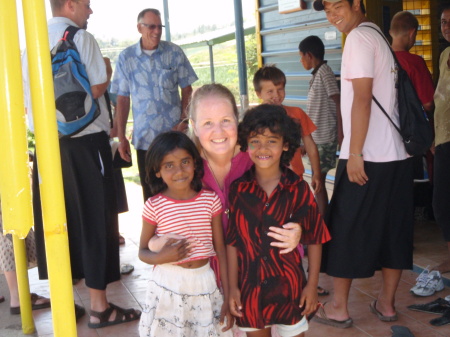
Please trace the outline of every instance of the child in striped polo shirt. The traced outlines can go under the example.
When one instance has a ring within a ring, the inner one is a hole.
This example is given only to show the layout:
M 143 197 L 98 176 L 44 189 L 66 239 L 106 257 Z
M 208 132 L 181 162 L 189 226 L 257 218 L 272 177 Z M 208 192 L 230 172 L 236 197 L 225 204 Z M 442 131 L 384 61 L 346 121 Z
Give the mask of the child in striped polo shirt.
M 321 171 L 321 183 L 325 186 L 327 172 L 336 167 L 336 152 L 343 139 L 342 125 L 340 111 L 340 93 L 337 84 L 336 78 L 332 70 L 324 59 L 324 45 L 321 39 L 316 36 L 307 36 L 299 45 L 299 53 L 301 58 L 301 62 L 306 71 L 313 69 L 309 87 L 307 102 L 307 113 L 317 128 L 312 134 L 312 138 L 317 146 L 319 154 Z M 324 215 L 328 204 L 328 196 L 325 188 L 315 195 L 321 214 Z
M 145 203 L 143 214 L 143 224 L 140 241 L 139 257 L 142 261 L 155 266 L 151 272 L 139 328 L 140 336 L 176 336 L 221 337 L 232 336 L 230 329 L 234 321 L 228 311 L 228 286 L 226 253 L 221 219 L 222 209 L 220 199 L 216 193 L 202 188 L 203 162 L 195 145 L 185 134 L 175 131 L 159 134 L 151 144 L 145 158 L 146 180 L 150 187 L 151 196 Z M 218 288 L 213 270 L 208 261 L 213 256 L 217 256 L 220 269 L 220 278 L 223 290 L 223 296 Z M 228 319 L 224 325 L 226 315 Z

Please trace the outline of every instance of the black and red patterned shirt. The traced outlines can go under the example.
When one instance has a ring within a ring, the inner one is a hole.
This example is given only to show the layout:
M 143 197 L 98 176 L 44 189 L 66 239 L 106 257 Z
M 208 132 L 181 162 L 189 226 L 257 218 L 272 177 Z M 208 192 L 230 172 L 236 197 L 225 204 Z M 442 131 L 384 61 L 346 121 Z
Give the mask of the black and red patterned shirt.
M 279 254 L 280 248 L 269 246 L 273 239 L 267 235 L 271 226 L 280 227 L 289 222 L 299 223 L 302 229 L 301 244 L 321 244 L 330 240 L 330 235 L 326 226 L 318 211 L 318 207 L 308 184 L 289 169 L 284 170 L 277 186 L 270 196 L 257 184 L 253 167 L 232 184 L 229 192 L 230 216 L 226 240 L 227 245 L 236 246 L 238 257 L 238 284 L 241 294 L 243 317 L 237 318 L 237 325 L 241 327 L 263 328 L 268 325 L 277 324 L 294 325 L 302 319 L 302 310 L 299 306 L 302 288 L 306 285 L 306 278 L 301 263 L 301 258 L 297 248 L 287 254 Z

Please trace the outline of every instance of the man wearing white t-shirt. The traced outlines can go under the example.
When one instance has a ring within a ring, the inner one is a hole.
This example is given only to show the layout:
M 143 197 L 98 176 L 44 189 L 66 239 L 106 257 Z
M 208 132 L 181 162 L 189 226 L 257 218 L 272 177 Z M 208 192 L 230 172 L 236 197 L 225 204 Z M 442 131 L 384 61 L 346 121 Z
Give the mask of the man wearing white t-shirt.
M 138 310 L 121 308 L 109 302 L 106 293 L 107 285 L 120 279 L 118 224 L 115 190 L 113 185 L 111 148 L 109 142 L 110 122 L 104 94 L 110 81 L 112 71 L 109 59 L 104 59 L 95 38 L 85 30 L 89 16 L 93 13 L 89 0 L 50 0 L 53 17 L 49 20 L 48 25 L 50 47 L 54 47 L 63 36 L 66 29 L 69 25 L 80 28 L 75 34 L 73 39 L 87 73 L 93 96 L 99 103 L 100 115 L 82 131 L 69 137 L 64 137 L 59 140 L 69 243 L 71 271 L 74 279 L 84 278 L 90 297 L 90 316 L 88 326 L 92 328 L 100 328 L 139 319 L 141 312 Z M 47 269 L 45 255 L 44 233 L 39 194 L 39 176 L 36 168 L 40 158 L 38 153 L 35 158 L 35 168 L 33 172 L 33 201 L 35 221 L 35 230 L 39 275 L 40 279 L 47 278 Z M 28 66 L 25 57 L 24 68 L 24 76 L 26 106 L 30 114 L 31 107 L 29 95 Z M 84 309 L 78 306 L 76 310 L 77 319 L 84 313 Z
M 334 291 L 333 300 L 319 310 L 316 318 L 318 322 L 340 328 L 350 327 L 353 323 L 348 308 L 349 291 L 354 278 L 367 278 L 373 276 L 376 270 L 382 270 L 382 286 L 377 298 L 368 309 L 382 321 L 396 321 L 395 296 L 402 270 L 412 268 L 413 221 L 413 184 L 412 167 L 400 135 L 388 119 L 371 99 L 375 96 L 397 126 L 399 119 L 395 84 L 396 70 L 392 54 L 378 27 L 366 19 L 363 0 L 316 0 L 313 7 L 317 10 L 324 10 L 330 23 L 347 36 L 342 57 L 341 76 L 341 110 L 344 136 L 336 176 L 335 186 L 326 221 L 333 239 L 324 246 L 322 271 L 333 277 Z

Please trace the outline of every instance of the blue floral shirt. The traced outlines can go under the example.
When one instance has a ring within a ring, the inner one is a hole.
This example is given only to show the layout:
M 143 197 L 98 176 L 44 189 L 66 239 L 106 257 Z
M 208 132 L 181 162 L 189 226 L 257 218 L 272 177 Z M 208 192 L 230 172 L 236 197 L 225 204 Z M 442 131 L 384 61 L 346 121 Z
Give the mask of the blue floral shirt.
M 158 47 L 151 56 L 143 52 L 140 42 L 129 47 L 122 51 L 117 62 L 111 87 L 111 93 L 131 98 L 134 123 L 132 142 L 136 149 L 147 150 L 154 137 L 162 132 L 170 130 L 173 126 L 179 122 L 181 114 L 181 100 L 178 87 L 184 88 L 190 85 L 198 79 L 189 61 L 181 48 L 173 43 L 161 40 Z

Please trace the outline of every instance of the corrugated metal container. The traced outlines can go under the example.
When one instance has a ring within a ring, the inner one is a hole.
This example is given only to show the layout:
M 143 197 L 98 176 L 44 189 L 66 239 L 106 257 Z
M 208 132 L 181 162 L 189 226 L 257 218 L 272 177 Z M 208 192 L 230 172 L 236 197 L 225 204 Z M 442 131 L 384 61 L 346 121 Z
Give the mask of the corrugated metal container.
M 304 109 L 306 108 L 306 101 L 311 75 L 311 71 L 305 70 L 300 62 L 298 47 L 299 43 L 306 37 L 314 34 L 323 40 L 325 47 L 325 59 L 339 78 L 342 55 L 342 34 L 328 22 L 324 13 L 315 11 L 312 7 L 312 1 L 306 2 L 307 6 L 305 10 L 297 11 L 286 14 L 280 14 L 278 7 L 278 0 L 260 0 L 258 9 L 260 17 L 260 25 L 259 29 L 260 33 L 262 51 L 261 53 L 263 64 L 274 64 L 286 73 L 287 79 L 285 105 L 298 106 Z

